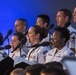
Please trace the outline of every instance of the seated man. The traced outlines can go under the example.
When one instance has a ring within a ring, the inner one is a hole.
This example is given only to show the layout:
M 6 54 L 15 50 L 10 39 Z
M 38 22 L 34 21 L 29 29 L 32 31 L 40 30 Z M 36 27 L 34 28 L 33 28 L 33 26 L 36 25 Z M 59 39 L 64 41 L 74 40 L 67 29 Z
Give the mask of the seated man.
M 72 50 L 70 50 L 66 45 L 67 40 L 68 41 L 70 37 L 69 30 L 67 28 L 63 27 L 57 27 L 56 26 L 55 31 L 53 34 L 52 41 L 52 45 L 55 47 L 53 49 L 47 52 L 46 58 L 46 62 L 44 63 L 55 61 L 60 62 L 63 57 L 66 56 L 74 56 L 74 52 L 73 54 Z
M 44 14 L 41 14 L 37 16 L 36 25 L 37 25 L 42 28 L 47 28 L 49 32 L 48 33 L 47 37 L 42 40 L 42 42 L 49 41 L 51 41 L 52 35 L 51 31 L 50 33 L 50 29 L 49 26 L 50 28 L 49 22 L 50 24 L 50 17 L 48 15 Z M 52 48 L 52 45 L 50 45 L 50 48 Z M 53 24 L 51 27 L 53 28 Z

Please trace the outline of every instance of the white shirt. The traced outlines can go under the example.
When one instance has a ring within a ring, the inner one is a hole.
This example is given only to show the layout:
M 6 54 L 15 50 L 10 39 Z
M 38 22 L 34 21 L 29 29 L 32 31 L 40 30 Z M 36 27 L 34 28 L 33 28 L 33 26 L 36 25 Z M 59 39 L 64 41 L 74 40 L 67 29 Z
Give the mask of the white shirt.
M 71 50 L 66 46 L 64 46 L 61 50 L 56 53 L 56 48 L 53 49 L 47 52 L 46 56 L 46 60 L 45 63 L 51 62 L 54 61 L 60 62 L 63 57 L 66 56 L 74 56 L 74 53 L 71 51 L 73 50 Z
M 43 47 L 41 46 L 37 48 L 31 48 L 28 53 L 26 59 L 27 60 L 37 63 L 41 63 L 44 64 L 45 60 L 45 55 L 48 51 L 49 50 L 51 49 L 47 46 Z

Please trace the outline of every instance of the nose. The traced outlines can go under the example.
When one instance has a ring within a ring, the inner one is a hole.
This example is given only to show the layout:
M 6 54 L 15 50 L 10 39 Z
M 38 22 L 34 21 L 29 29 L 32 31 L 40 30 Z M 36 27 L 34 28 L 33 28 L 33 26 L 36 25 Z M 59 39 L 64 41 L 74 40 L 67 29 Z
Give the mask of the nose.
M 57 16 L 56 18 L 56 22 L 58 20 Z

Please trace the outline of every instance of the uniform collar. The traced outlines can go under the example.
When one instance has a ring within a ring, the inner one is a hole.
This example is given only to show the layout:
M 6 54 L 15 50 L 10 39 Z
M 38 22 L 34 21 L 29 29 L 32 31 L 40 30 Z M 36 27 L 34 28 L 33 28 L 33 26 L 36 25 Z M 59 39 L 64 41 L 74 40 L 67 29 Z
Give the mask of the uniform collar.
M 59 51 L 57 52 L 61 53 L 62 52 L 63 53 L 66 49 L 67 51 L 67 48 L 69 47 L 65 46 Z
M 71 24 L 71 22 L 69 22 L 65 24 L 65 26 L 66 28 L 70 26 Z

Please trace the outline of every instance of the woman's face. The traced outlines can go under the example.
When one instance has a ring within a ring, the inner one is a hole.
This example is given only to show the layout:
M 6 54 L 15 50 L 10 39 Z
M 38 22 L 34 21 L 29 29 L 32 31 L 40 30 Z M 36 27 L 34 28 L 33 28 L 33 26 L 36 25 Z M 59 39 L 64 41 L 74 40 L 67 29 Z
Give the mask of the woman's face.
M 17 36 L 12 36 L 12 43 L 11 44 L 13 50 L 20 42 L 21 41 L 19 41 Z
M 36 28 L 32 27 L 28 30 L 28 39 L 31 44 L 34 44 L 35 42 L 39 37 L 36 35 L 39 35 L 35 33 L 35 29 Z
M 62 39 L 61 36 L 59 32 L 55 31 L 53 34 L 52 41 L 52 45 L 57 48 L 63 47 L 62 46 L 64 43 L 63 37 Z

